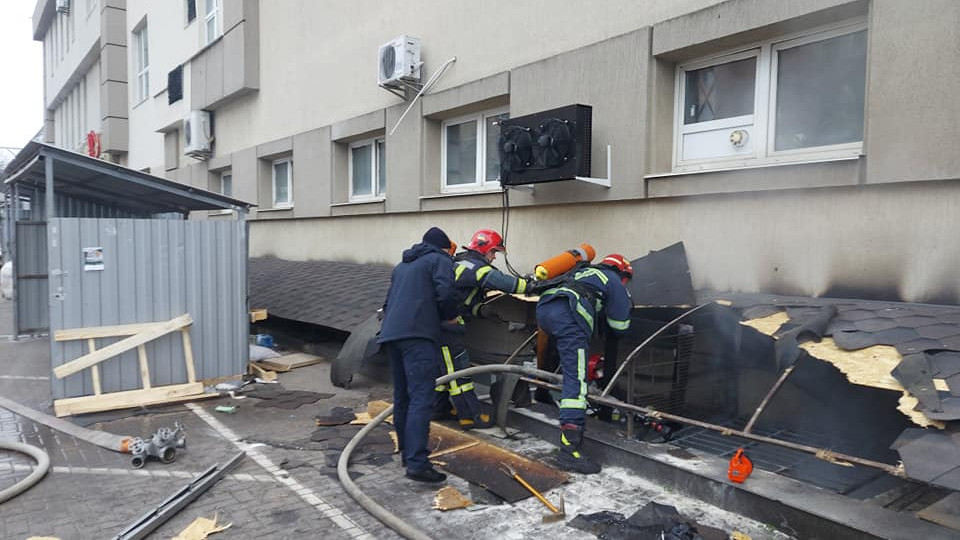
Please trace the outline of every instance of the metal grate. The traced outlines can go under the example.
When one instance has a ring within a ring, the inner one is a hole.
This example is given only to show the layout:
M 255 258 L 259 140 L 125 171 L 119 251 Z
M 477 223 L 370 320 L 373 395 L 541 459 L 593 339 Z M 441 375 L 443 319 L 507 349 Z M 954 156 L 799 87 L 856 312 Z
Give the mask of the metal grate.
M 807 453 L 723 435 L 713 431 L 693 426 L 680 428 L 671 440 L 671 444 L 725 458 L 732 456 L 738 448 L 744 448 L 756 468 L 772 472 L 821 487 L 837 493 L 846 493 L 884 474 L 874 469 L 856 466 L 850 467 L 831 464 Z M 827 447 L 827 441 L 817 433 L 794 429 L 763 429 L 755 427 L 752 432 L 760 435 L 817 447 Z M 736 418 L 716 424 L 735 429 L 742 429 L 747 422 L 747 418 Z M 834 447 L 847 446 L 843 441 L 839 445 L 834 441 Z

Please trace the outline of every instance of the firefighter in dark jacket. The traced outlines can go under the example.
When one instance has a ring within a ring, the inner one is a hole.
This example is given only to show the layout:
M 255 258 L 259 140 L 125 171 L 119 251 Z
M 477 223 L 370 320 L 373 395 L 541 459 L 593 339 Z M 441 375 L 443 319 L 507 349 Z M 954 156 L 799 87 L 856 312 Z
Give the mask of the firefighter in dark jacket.
M 469 244 L 454 258 L 454 281 L 460 314 L 453 320 L 442 323 L 441 348 L 444 375 L 470 367 L 470 359 L 464 344 L 465 325 L 473 318 L 481 316 L 480 312 L 487 290 L 494 290 L 510 293 L 525 293 L 527 289 L 527 280 L 502 273 L 492 265 L 497 253 L 506 250 L 501 235 L 492 229 L 482 229 L 475 232 Z M 462 429 L 484 428 L 492 426 L 491 416 L 481 410 L 481 405 L 475 393 L 472 378 L 458 378 L 445 385 L 437 386 L 436 391 L 440 393 L 436 407 L 440 411 L 449 410 L 448 395 Z
M 435 380 L 440 374 L 438 359 L 440 355 L 440 323 L 456 316 L 457 308 L 453 279 L 452 243 L 441 229 L 434 227 L 426 232 L 421 242 L 404 251 L 402 262 L 394 268 L 387 296 L 378 342 L 385 345 L 391 362 L 394 385 L 394 421 L 407 477 L 417 481 L 430 482 L 442 482 L 447 476 L 434 470 L 428 459 L 427 445 L 434 395 Z
M 613 333 L 625 333 L 629 328 L 632 303 L 626 284 L 633 274 L 632 265 L 620 254 L 612 254 L 605 257 L 599 264 L 574 270 L 571 277 L 541 294 L 536 310 L 538 326 L 556 341 L 563 379 L 559 417 L 561 431 L 558 463 L 565 469 L 590 475 L 600 471 L 600 465 L 584 455 L 582 449 L 587 389 L 587 363 L 589 343 L 596 324 L 605 324 Z

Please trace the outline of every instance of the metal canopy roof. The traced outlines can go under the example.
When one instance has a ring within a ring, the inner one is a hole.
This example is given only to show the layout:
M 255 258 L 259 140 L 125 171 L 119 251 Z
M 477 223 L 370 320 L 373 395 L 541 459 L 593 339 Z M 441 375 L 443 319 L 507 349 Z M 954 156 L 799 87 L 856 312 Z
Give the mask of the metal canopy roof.
M 45 186 L 45 160 L 53 161 L 54 193 L 59 196 L 65 196 L 138 213 L 158 214 L 172 212 L 185 213 L 191 211 L 224 209 L 246 211 L 253 204 L 161 178 L 101 160 L 38 142 L 30 142 L 7 167 L 5 184 L 44 190 Z

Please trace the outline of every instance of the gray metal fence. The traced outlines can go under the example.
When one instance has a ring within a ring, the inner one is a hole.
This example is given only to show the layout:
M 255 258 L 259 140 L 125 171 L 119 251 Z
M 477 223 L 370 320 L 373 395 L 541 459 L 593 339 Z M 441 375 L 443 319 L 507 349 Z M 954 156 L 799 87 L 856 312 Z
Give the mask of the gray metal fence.
M 243 373 L 248 357 L 248 336 L 246 240 L 246 223 L 242 221 L 199 221 L 92 218 L 56 218 L 48 225 L 50 272 L 50 335 L 61 329 L 165 321 L 189 312 L 195 322 L 190 331 L 198 380 Z M 187 382 L 182 343 L 178 332 L 147 344 L 152 385 L 177 384 Z M 102 392 L 138 389 L 142 386 L 135 350 L 101 363 Z M 52 390 L 54 399 L 93 394 L 89 369 L 61 380 L 53 379 Z M 57 342 L 51 339 L 52 368 L 88 353 L 85 341 Z M 99 339 L 98 349 L 120 339 Z M 96 257 L 95 250 L 100 249 L 102 262 Z
M 46 332 L 48 328 L 48 271 L 46 241 L 47 227 L 45 222 L 23 221 L 16 223 L 16 238 L 15 243 L 18 256 L 14 259 L 17 298 L 16 307 L 17 308 L 15 334 L 30 334 Z

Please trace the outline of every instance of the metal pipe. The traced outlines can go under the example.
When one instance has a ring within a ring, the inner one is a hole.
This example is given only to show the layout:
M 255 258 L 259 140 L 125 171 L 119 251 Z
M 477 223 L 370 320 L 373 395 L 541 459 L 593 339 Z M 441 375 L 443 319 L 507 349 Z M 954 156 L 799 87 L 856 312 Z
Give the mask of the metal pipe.
M 681 320 L 702 308 L 713 303 L 705 303 L 697 306 L 683 313 L 664 325 L 645 340 L 639 345 L 629 354 L 624 362 L 620 366 L 600 396 L 605 397 L 613 387 L 617 379 L 623 371 L 626 366 L 630 364 L 637 354 L 662 333 Z
M 46 207 L 45 211 L 47 223 L 49 223 L 51 219 L 55 217 L 54 186 L 54 167 L 53 158 L 48 155 L 44 157 L 45 171 L 45 201 Z
M 821 459 L 839 464 L 844 464 L 839 462 L 847 462 L 879 469 L 899 477 L 905 477 L 904 471 L 900 467 L 855 456 L 839 453 L 824 449 L 777 439 L 705 422 L 626 403 L 613 398 L 592 395 L 586 397 L 595 403 L 628 410 L 637 413 L 657 418 L 694 426 L 720 433 L 727 436 L 734 436 L 759 442 L 787 448 L 812 454 Z M 521 380 L 547 389 L 559 391 L 561 386 L 522 376 Z
M 508 365 L 521 351 L 525 347 L 534 339 L 538 336 L 538 331 L 534 331 L 534 333 L 529 337 L 518 347 L 514 351 L 509 357 L 505 360 L 504 365 Z

